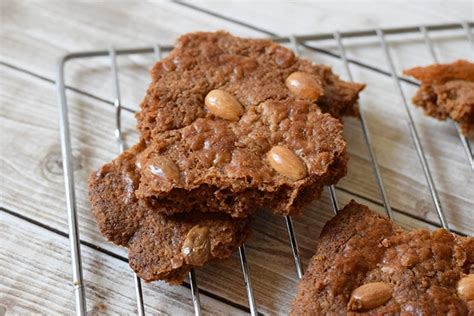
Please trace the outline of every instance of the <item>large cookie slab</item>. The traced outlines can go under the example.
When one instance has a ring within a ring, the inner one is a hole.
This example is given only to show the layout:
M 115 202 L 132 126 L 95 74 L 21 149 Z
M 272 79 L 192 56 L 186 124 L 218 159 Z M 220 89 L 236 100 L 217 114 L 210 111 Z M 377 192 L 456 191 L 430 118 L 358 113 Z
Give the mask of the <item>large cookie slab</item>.
M 316 251 L 303 278 L 298 285 L 298 292 L 292 307 L 291 315 L 340 315 L 344 314 L 385 315 L 474 315 L 474 237 L 460 237 L 441 229 L 431 232 L 424 230 L 405 231 L 386 218 L 371 211 L 365 206 L 352 201 L 324 226 Z

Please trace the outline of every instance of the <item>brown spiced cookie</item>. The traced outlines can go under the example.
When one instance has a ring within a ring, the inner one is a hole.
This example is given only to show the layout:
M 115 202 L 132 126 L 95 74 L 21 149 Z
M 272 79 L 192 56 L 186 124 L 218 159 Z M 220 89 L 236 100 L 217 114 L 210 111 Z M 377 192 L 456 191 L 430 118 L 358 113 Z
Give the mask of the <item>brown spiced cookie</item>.
M 156 64 L 152 71 L 153 81 L 137 115 L 138 126 L 148 147 L 139 160 L 143 167 L 137 196 L 165 215 L 196 209 L 207 212 L 224 212 L 236 217 L 247 216 L 263 205 L 280 214 L 298 214 L 307 202 L 319 196 L 323 186 L 336 183 L 346 172 L 346 146 L 342 134 L 342 124 L 324 110 L 335 116 L 356 112 L 358 93 L 365 85 L 343 82 L 326 66 L 313 64 L 306 60 L 296 58 L 291 51 L 268 40 L 241 39 L 224 32 L 210 33 L 194 33 L 182 36 L 169 56 Z
M 459 60 L 450 64 L 437 64 L 425 67 L 417 67 L 403 71 L 405 75 L 414 77 L 421 82 L 421 86 L 412 100 L 414 104 L 423 108 L 426 114 L 442 120 L 449 118 L 459 123 L 464 134 L 467 135 L 474 125 L 474 63 L 463 60 Z
M 255 107 L 267 100 L 276 101 L 302 99 L 316 103 L 323 111 L 331 113 L 335 117 L 357 113 L 356 104 L 359 92 L 364 88 L 363 84 L 351 83 L 340 80 L 328 66 L 313 64 L 307 60 L 296 58 L 292 51 L 269 40 L 244 39 L 232 36 L 225 32 L 206 33 L 198 32 L 184 35 L 179 38 L 174 49 L 166 58 L 155 64 L 151 72 L 152 80 L 141 106 L 141 111 L 137 114 L 138 126 L 147 143 L 151 137 L 164 131 L 186 127 L 199 118 L 213 117 L 214 112 L 205 106 L 205 98 L 211 90 L 220 89 L 232 95 L 240 104 L 244 113 L 248 107 Z
M 136 156 L 144 147 L 142 142 L 124 153 L 91 175 L 89 181 L 89 198 L 92 211 L 96 218 L 101 233 L 114 243 L 128 248 L 130 266 L 145 281 L 163 280 L 175 284 L 181 282 L 188 271 L 195 266 L 201 266 L 210 261 L 229 257 L 234 250 L 243 243 L 249 231 L 249 219 L 233 219 L 226 214 L 191 212 L 168 217 L 163 216 L 137 199 L 134 193 L 139 184 L 139 174 L 136 169 Z
M 424 230 L 405 231 L 386 218 L 371 211 L 365 206 L 352 201 L 324 226 L 316 251 L 303 278 L 298 285 L 298 292 L 292 307 L 291 315 L 339 315 L 343 314 L 392 315 L 474 315 L 474 237 L 460 237 L 441 229 L 431 232 Z

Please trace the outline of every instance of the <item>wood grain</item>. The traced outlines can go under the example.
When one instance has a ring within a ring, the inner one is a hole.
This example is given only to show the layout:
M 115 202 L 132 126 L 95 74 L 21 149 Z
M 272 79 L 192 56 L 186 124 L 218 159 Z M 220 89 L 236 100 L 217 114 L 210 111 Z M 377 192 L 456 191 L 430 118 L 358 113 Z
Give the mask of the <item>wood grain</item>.
M 0 285 L 0 304 L 6 311 L 7 315 L 24 315 L 29 314 L 58 315 L 73 314 L 75 310 L 70 274 L 69 245 L 68 239 L 1 211 L 0 211 L 0 271 L 2 278 Z M 135 292 L 131 284 L 132 276 L 127 263 L 83 246 L 82 254 L 83 258 L 84 280 L 87 285 L 88 315 L 136 314 Z M 144 285 L 144 295 L 152 299 L 146 300 L 146 312 L 150 314 L 170 314 L 174 315 L 193 314 L 193 309 L 189 290 L 182 286 L 173 287 L 160 283 Z M 242 311 L 205 296 L 201 296 L 203 312 L 210 315 L 243 315 Z
M 450 23 L 458 21 L 472 20 L 473 3 L 469 1 L 455 1 L 453 5 L 447 5 L 442 1 L 431 1 L 429 7 L 424 0 L 417 0 L 406 2 L 380 1 L 375 2 L 367 0 L 358 1 L 342 0 L 335 4 L 328 1 L 313 1 L 279 2 L 271 7 L 272 18 L 261 18 L 267 16 L 269 7 L 266 1 L 256 1 L 250 6 L 246 3 L 236 1 L 226 2 L 207 0 L 202 0 L 198 2 L 182 1 L 196 7 L 210 11 L 240 22 L 255 26 L 261 29 L 268 30 L 278 34 L 306 34 L 315 32 L 319 33 L 332 32 L 336 30 L 368 29 L 376 27 L 396 27 L 410 25 L 441 23 Z
M 105 2 L 55 1 L 17 1 L 7 0 L 0 3 L 2 11 L 2 26 L 0 37 L 2 43 L 1 56 L 2 61 L 48 78 L 55 81 L 56 65 L 59 58 L 69 52 L 88 50 L 107 49 L 111 47 L 151 46 L 157 44 L 172 44 L 179 35 L 187 32 L 203 30 L 229 29 L 245 36 L 258 35 L 255 31 L 232 25 L 227 22 L 188 10 L 184 10 L 175 4 L 163 1 L 157 5 L 150 2 L 121 1 L 111 5 Z M 94 58 L 86 60 L 74 61 L 68 64 L 66 74 L 66 84 L 111 101 L 114 96 L 114 84 L 111 75 L 110 62 L 109 58 Z M 155 58 L 154 54 L 119 57 L 122 100 L 126 106 L 136 109 L 143 96 L 149 81 L 148 71 Z
M 0 124 L 2 131 L 0 143 L 2 150 L 0 169 L 0 206 L 66 233 L 67 225 L 54 84 L 55 60 L 66 52 L 117 46 L 146 46 L 156 42 L 171 43 L 178 34 L 199 29 L 225 29 L 244 36 L 263 36 L 260 32 L 172 3 L 162 3 L 121 1 L 113 7 L 105 2 L 92 3 L 47 1 L 43 2 L 1 1 L 2 11 L 0 85 Z M 369 83 L 361 102 L 366 113 L 373 142 L 392 205 L 402 212 L 396 212 L 396 220 L 403 226 L 433 228 L 437 220 L 416 154 L 404 122 L 403 108 L 389 78 L 358 67 L 352 66 L 356 80 Z M 99 234 L 88 207 L 86 180 L 89 173 L 116 155 L 113 108 L 110 104 L 114 96 L 109 58 L 93 58 L 69 63 L 67 67 L 67 83 L 84 93 L 68 92 L 75 170 L 77 202 L 82 240 L 121 256 L 126 256 L 126 251 L 108 243 Z M 16 255 L 10 257 L 0 253 L 0 277 L 6 275 L 19 257 L 24 263 L 18 273 L 10 273 L 7 286 L 0 283 L 1 296 L 7 298 L 7 313 L 72 313 L 73 297 L 58 294 L 71 289 L 68 246 L 64 238 L 2 213 L 1 224 L 6 223 L 0 232 L 8 236 L 8 242 L 0 245 Z M 464 233 L 473 234 L 474 181 L 452 125 L 425 118 L 418 110 L 412 110 L 451 226 Z M 247 244 L 249 266 L 259 311 L 268 314 L 285 314 L 293 296 L 296 276 L 284 220 L 263 212 L 255 218 L 253 238 Z M 387 15 L 374 15 L 378 8 L 352 7 L 354 19 L 337 18 L 334 7 L 283 3 L 275 6 L 276 19 L 254 19 L 263 6 L 257 3 L 254 11 L 234 4 L 224 9 L 220 3 L 200 2 L 199 5 L 262 27 L 277 33 L 307 33 L 311 30 L 331 31 L 335 26 L 362 28 L 384 22 L 398 26 L 397 18 L 386 20 Z M 134 293 L 129 270 L 124 262 L 84 246 L 90 308 L 111 304 L 105 313 L 134 313 Z M 345 134 L 349 144 L 350 169 L 346 178 L 338 184 L 337 195 L 341 206 L 353 198 L 382 213 L 380 199 L 369 162 L 359 123 L 356 119 L 345 119 Z M 238 255 L 208 266 L 197 272 L 200 288 L 234 304 L 247 305 Z M 119 57 L 120 77 L 124 105 L 136 110 L 148 83 L 148 70 L 156 57 L 149 55 Z M 312 255 L 316 239 L 323 225 L 333 215 L 326 192 L 321 199 L 312 203 L 301 218 L 294 221 L 304 266 Z M 145 300 L 151 313 L 192 314 L 189 291 L 181 287 L 170 287 L 158 282 L 145 287 Z M 418 37 L 411 39 L 391 38 L 394 56 L 398 69 L 427 61 L 426 51 Z M 459 32 L 436 35 L 437 50 L 442 58 L 448 60 L 460 55 L 469 57 L 469 50 Z M 383 56 L 374 40 L 354 41 L 347 41 L 350 56 L 378 66 L 383 65 Z M 414 22 L 441 22 L 439 7 L 410 4 L 411 9 L 404 18 Z M 302 54 L 315 61 L 332 65 L 336 72 L 346 76 L 340 60 L 306 50 Z M 241 311 L 202 295 L 205 311 L 226 314 Z M 137 138 L 133 113 L 123 111 L 123 126 L 128 144 L 132 145 Z M 313 13 L 322 15 L 317 19 L 293 19 L 293 24 L 281 23 L 288 16 Z M 445 10 L 453 18 L 463 18 L 469 10 L 452 6 Z M 32 277 L 35 283 L 20 298 L 17 288 L 29 283 Z M 336 51 L 334 41 L 318 44 L 327 50 Z M 49 308 L 44 301 L 57 299 L 60 303 Z M 407 97 L 414 93 L 414 87 L 405 86 Z M 39 270 L 43 262 L 48 262 L 48 269 Z M 39 251 L 47 245 L 47 253 Z

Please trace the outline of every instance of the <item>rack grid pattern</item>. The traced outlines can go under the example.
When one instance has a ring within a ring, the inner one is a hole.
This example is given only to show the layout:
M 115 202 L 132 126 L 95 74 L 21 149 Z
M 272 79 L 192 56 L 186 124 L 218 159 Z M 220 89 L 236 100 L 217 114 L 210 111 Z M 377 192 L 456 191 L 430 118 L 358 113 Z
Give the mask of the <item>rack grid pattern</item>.
M 174 47 L 170 46 L 155 45 L 150 47 L 123 49 L 115 49 L 80 52 L 68 54 L 59 60 L 57 72 L 57 94 L 60 113 L 60 132 L 69 228 L 69 235 L 72 267 L 73 285 L 75 293 L 76 311 L 77 315 L 86 315 L 85 285 L 83 280 L 79 232 L 79 225 L 77 217 L 71 147 L 70 127 L 68 117 L 68 106 L 66 97 L 65 66 L 69 60 L 102 56 L 109 58 L 111 70 L 114 80 L 114 99 L 116 126 L 114 133 L 117 141 L 118 153 L 122 152 L 125 146 L 122 135 L 121 122 L 121 111 L 122 107 L 119 80 L 119 70 L 117 64 L 117 55 L 148 54 L 155 54 L 156 59 L 161 59 L 163 52 L 168 52 Z M 471 29 L 474 25 L 474 21 L 461 23 L 429 25 L 384 29 L 376 29 L 348 32 L 338 32 L 273 38 L 274 41 L 291 45 L 295 52 L 299 55 L 300 47 L 318 51 L 309 42 L 328 40 L 332 40 L 336 42 L 339 54 L 334 56 L 340 59 L 343 64 L 348 77 L 352 82 L 353 76 L 349 66 L 352 63 L 360 65 L 364 64 L 358 61 L 348 59 L 343 41 L 346 38 L 376 37 L 383 52 L 393 80 L 394 88 L 398 93 L 405 110 L 407 125 L 419 158 L 420 162 L 441 226 L 445 229 L 449 229 L 448 225 L 428 163 L 412 116 L 409 108 L 407 99 L 401 87 L 401 81 L 408 81 L 398 75 L 390 51 L 389 45 L 386 39 L 387 35 L 409 33 L 422 35 L 427 49 L 431 56 L 434 63 L 438 62 L 438 57 L 435 52 L 429 33 L 434 31 L 451 30 L 462 30 L 467 40 L 474 49 L 474 40 Z M 374 152 L 364 113 L 364 105 L 360 104 L 360 122 L 368 155 L 373 169 L 378 190 L 388 217 L 393 219 L 393 213 Z M 243 244 L 239 249 L 240 260 L 247 297 L 250 315 L 258 315 L 257 306 L 253 292 L 245 247 Z M 302 277 L 303 271 L 293 224 L 291 217 L 287 216 L 285 220 L 298 279 Z M 201 315 L 201 307 L 197 282 L 193 269 L 189 274 L 189 282 L 195 315 Z M 140 279 L 135 273 L 131 273 L 134 281 L 138 315 L 145 315 L 144 300 Z M 462 135 L 459 128 L 456 124 L 458 134 L 462 145 L 466 153 L 469 165 L 474 171 L 474 161 L 470 141 Z M 338 202 L 334 185 L 328 188 L 333 211 L 336 215 L 338 208 Z M 365 65 L 368 68 L 374 67 Z

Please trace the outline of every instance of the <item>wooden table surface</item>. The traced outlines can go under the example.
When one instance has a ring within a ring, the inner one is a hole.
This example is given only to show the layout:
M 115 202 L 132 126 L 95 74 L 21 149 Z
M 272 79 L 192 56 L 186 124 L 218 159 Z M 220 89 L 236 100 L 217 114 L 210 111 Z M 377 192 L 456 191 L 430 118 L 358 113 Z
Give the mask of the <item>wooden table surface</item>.
M 271 34 L 286 35 L 432 23 L 457 22 L 473 19 L 473 2 L 424 2 L 414 1 L 334 2 L 255 2 L 201 1 L 190 4 L 155 1 L 31 1 L 1 0 L 0 121 L 1 135 L 0 268 L 0 315 L 33 314 L 61 315 L 74 313 L 66 208 L 59 140 L 58 114 L 54 83 L 58 58 L 68 52 L 115 47 L 149 46 L 157 43 L 170 45 L 178 35 L 189 31 L 223 29 L 242 36 L 265 37 Z M 76 191 L 88 309 L 93 314 L 135 314 L 136 310 L 132 274 L 125 260 L 126 250 L 110 245 L 99 233 L 88 208 L 86 180 L 89 173 L 115 156 L 113 90 L 109 58 L 72 61 L 66 68 L 75 169 Z M 355 80 L 369 84 L 362 97 L 361 106 L 366 114 L 371 138 L 397 222 L 406 227 L 435 228 L 439 223 L 414 146 L 406 125 L 403 105 L 389 77 L 352 64 Z M 453 124 L 427 118 L 417 109 L 411 109 L 450 227 L 455 231 L 470 235 L 474 234 L 474 178 Z M 247 244 L 249 267 L 259 312 L 266 314 L 286 314 L 295 291 L 296 275 L 283 218 L 264 213 L 256 217 L 253 237 Z M 245 314 L 248 306 L 238 256 L 231 258 L 196 271 L 204 314 Z M 345 135 L 349 144 L 349 173 L 335 188 L 341 206 L 353 198 L 382 212 L 382 203 L 372 171 L 359 121 L 351 117 L 345 120 Z M 123 111 L 123 124 L 128 146 L 137 138 L 133 113 L 143 96 L 149 80 L 148 71 L 155 57 L 150 54 L 118 57 L 123 104 L 130 110 Z M 144 285 L 146 312 L 152 314 L 193 314 L 190 290 L 185 286 L 169 286 L 160 282 Z M 316 239 L 323 225 L 333 215 L 326 191 L 322 198 L 309 205 L 304 216 L 294 221 L 304 267 L 312 255 Z M 390 46 L 398 72 L 407 67 L 432 63 L 420 34 L 390 37 Z M 432 34 L 441 61 L 473 57 L 473 51 L 461 30 Z M 387 71 L 383 53 L 376 38 L 345 41 L 350 57 Z M 317 62 L 330 64 L 345 79 L 347 75 L 340 60 L 327 54 L 303 50 L 302 55 Z M 335 41 L 318 42 L 320 48 L 337 53 Z M 403 84 L 407 97 L 413 96 L 416 86 Z

